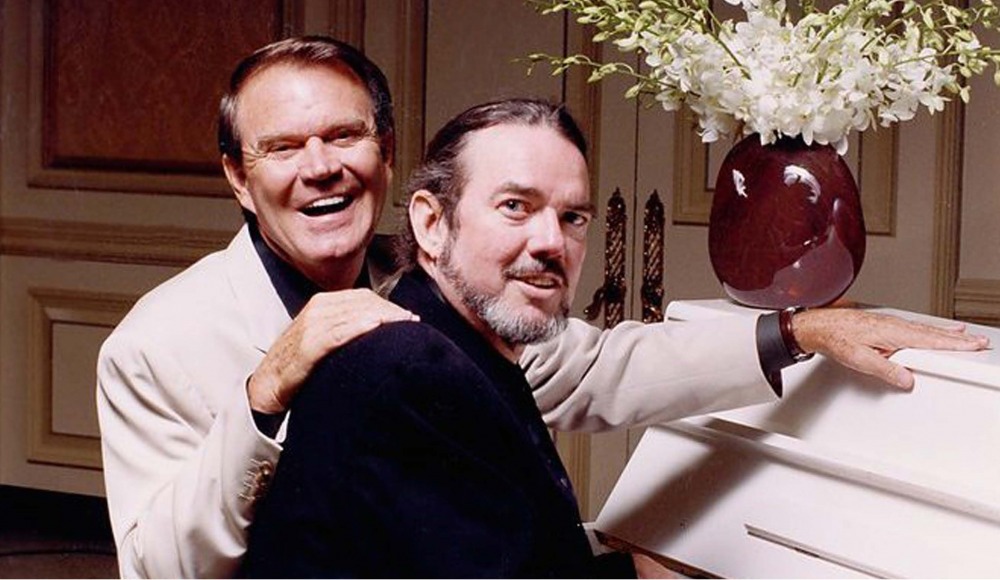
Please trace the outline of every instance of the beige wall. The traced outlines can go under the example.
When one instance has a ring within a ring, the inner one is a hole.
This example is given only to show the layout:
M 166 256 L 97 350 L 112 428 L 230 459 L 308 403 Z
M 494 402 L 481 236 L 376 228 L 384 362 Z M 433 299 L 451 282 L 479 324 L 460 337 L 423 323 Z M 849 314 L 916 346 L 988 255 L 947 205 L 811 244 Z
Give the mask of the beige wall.
M 1000 228 L 996 225 L 1000 214 L 1000 184 L 996 176 L 998 153 L 1000 149 L 1000 117 L 997 113 L 1000 102 L 1000 90 L 986 78 L 976 78 L 972 83 L 973 96 L 966 113 L 963 138 L 965 162 L 962 167 L 961 228 L 958 278 L 956 293 L 956 313 L 966 318 L 996 325 L 1000 314 Z
M 57 85 L 46 84 L 45 58 L 56 49 L 42 33 L 51 14 L 91 9 L 87 2 L 2 0 L 2 116 L 0 120 L 0 457 L 0 483 L 101 494 L 92 406 L 92 379 L 95 348 L 133 298 L 201 255 L 222 244 L 239 224 L 238 212 L 218 174 L 185 168 L 167 170 L 151 158 L 144 164 L 110 158 L 96 165 L 46 162 L 45 99 Z M 530 77 L 515 59 L 537 51 L 559 54 L 591 49 L 576 26 L 559 17 L 541 17 L 519 0 L 313 0 L 262 2 L 259 12 L 243 10 L 246 31 L 261 25 L 262 14 L 274 14 L 282 31 L 334 32 L 357 41 L 383 66 L 393 86 L 402 138 L 397 180 L 415 163 L 422 145 L 445 119 L 475 102 L 516 94 L 566 99 L 592 136 L 595 198 L 602 208 L 617 187 L 627 205 L 627 316 L 637 317 L 643 205 L 655 189 L 666 207 L 666 299 L 721 296 L 707 259 L 707 227 L 675 223 L 678 173 L 678 138 L 674 116 L 621 99 L 623 80 L 587 87 L 580 72 L 564 79 L 540 70 Z M 992 170 L 1000 156 L 1000 123 L 994 114 L 1000 93 L 977 80 L 966 118 L 922 115 L 899 130 L 895 163 L 864 170 L 898 178 L 894 191 L 885 191 L 894 223 L 893 233 L 870 236 L 866 264 L 849 298 L 919 311 L 961 315 L 996 324 L 1000 319 L 1000 230 L 992 224 L 1000 209 Z M 630 449 L 627 433 L 592 437 L 558 436 L 588 515 L 596 514 Z M 604 278 L 603 213 L 590 234 L 590 254 L 574 310 L 580 313 Z M 224 29 L 212 9 L 233 5 L 219 0 L 202 13 L 192 12 L 186 29 L 214 34 Z M 184 71 L 184 82 L 212 86 L 224 80 L 230 65 L 220 63 L 212 70 Z M 174 105 L 154 111 L 180 124 L 191 120 Z M 151 110 L 149 126 L 136 127 L 137 139 L 157 140 Z M 381 229 L 391 231 L 400 211 L 396 197 Z M 965 160 L 949 154 L 956 143 L 964 143 Z M 124 73 L 141 76 L 142 72 L 117 63 Z M 110 3 L 128 9 L 139 5 L 121 0 Z M 100 134 L 101 119 L 87 126 Z M 212 165 L 213 153 L 196 158 Z M 189 105 L 214 109 L 214 102 Z

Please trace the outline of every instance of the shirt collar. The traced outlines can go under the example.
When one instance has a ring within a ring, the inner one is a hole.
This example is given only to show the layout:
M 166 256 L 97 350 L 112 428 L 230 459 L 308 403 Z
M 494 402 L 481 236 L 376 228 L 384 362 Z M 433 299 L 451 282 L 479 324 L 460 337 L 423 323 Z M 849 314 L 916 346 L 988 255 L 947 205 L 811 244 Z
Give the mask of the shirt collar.
M 313 296 L 323 290 L 274 252 L 268 245 L 261 234 L 256 220 L 251 218 L 247 219 L 248 230 L 255 249 L 273 285 L 290 317 L 295 318 Z M 361 272 L 353 287 L 364 288 L 370 287 L 370 283 L 367 268 L 362 268 Z

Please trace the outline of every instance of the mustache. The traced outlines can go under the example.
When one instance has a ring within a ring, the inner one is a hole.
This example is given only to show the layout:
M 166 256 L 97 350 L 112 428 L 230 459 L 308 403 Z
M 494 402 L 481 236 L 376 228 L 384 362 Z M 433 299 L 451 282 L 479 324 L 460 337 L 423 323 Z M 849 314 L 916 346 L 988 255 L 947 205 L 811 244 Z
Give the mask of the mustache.
M 561 285 L 566 286 L 568 285 L 567 277 L 564 269 L 561 264 L 553 260 L 542 260 L 535 258 L 528 257 L 519 260 L 504 269 L 502 273 L 506 279 L 512 279 L 543 275 L 550 275 L 559 279 Z

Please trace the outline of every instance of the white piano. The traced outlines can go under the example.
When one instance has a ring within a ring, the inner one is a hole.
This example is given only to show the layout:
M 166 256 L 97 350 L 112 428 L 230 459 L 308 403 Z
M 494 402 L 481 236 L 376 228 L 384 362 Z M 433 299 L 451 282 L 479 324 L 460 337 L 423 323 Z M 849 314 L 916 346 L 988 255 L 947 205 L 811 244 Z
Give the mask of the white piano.
M 902 351 L 892 358 L 916 372 L 916 389 L 909 393 L 895 391 L 819 356 L 784 371 L 785 394 L 781 402 L 679 421 L 647 429 L 594 526 L 612 544 L 625 543 L 658 556 L 686 574 L 731 577 L 1000 577 L 1000 350 L 973 353 Z M 714 316 L 747 315 L 748 310 L 723 300 L 675 302 L 667 309 L 670 319 L 690 320 Z M 1000 329 L 974 325 L 972 331 L 990 336 L 994 349 L 1000 349 Z M 946 323 L 941 319 L 888 309 L 875 310 L 933 323 Z

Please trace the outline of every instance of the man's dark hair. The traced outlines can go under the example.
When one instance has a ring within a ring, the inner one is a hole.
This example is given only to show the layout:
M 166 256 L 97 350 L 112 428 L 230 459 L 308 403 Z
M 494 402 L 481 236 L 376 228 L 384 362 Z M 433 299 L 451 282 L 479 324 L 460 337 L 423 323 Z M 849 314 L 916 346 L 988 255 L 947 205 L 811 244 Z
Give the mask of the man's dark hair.
M 537 99 L 515 98 L 481 104 L 468 109 L 453 118 L 438 131 L 428 146 L 421 164 L 412 174 L 406 186 L 407 197 L 420 190 L 425 190 L 433 194 L 442 205 L 445 222 L 452 232 L 457 231 L 459 225 L 453 216 L 467 179 L 463 172 L 459 157 L 470 137 L 474 132 L 500 125 L 546 126 L 551 128 L 574 145 L 586 159 L 587 147 L 585 137 L 576 122 L 563 105 Z M 406 270 L 415 267 L 418 248 L 412 226 L 407 216 L 406 226 L 397 249 L 397 260 Z
M 262 71 L 277 65 L 290 65 L 303 67 L 316 66 L 328 67 L 334 70 L 353 73 L 367 90 L 373 105 L 377 134 L 383 159 L 391 162 L 394 146 L 394 124 L 391 98 L 386 78 L 380 69 L 357 49 L 343 42 L 324 36 L 303 36 L 284 39 L 260 48 L 240 62 L 232 74 L 227 92 L 221 99 L 218 121 L 218 138 L 220 152 L 238 163 L 242 163 L 242 144 L 236 119 L 240 92 L 249 81 Z

